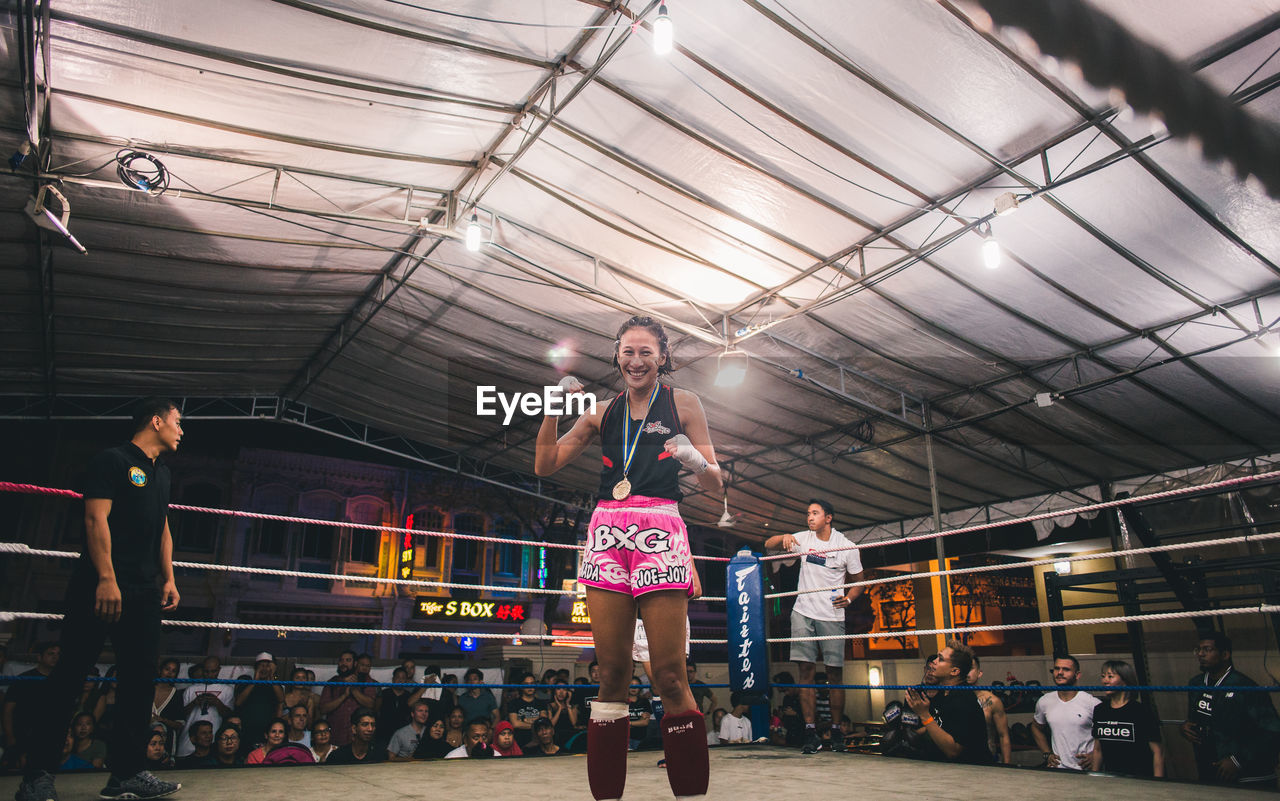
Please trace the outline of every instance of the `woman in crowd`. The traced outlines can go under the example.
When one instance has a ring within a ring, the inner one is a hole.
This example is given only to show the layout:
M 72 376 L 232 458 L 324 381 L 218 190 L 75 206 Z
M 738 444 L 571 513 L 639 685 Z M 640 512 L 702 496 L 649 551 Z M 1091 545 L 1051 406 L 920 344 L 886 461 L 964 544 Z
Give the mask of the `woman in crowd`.
M 523 756 L 523 751 L 515 741 L 515 735 L 512 724 L 508 721 L 500 721 L 495 728 L 493 738 L 493 749 L 496 756 L 511 757 Z
M 1137 700 L 1136 694 L 1123 688 L 1139 684 L 1136 673 L 1132 666 L 1122 661 L 1106 661 L 1101 668 L 1101 683 L 1109 688 L 1103 702 L 1093 708 L 1093 736 L 1099 748 L 1094 749 L 1092 770 L 1144 777 L 1164 777 L 1164 763 L 1159 721 L 1150 709 Z
M 446 721 L 447 723 L 445 737 L 451 748 L 456 748 L 462 746 L 465 740 L 465 711 L 459 706 L 454 706 L 449 713 Z
M 251 765 L 262 764 L 265 760 L 267 755 L 273 750 L 283 745 L 286 741 L 286 735 L 288 728 L 287 723 L 282 720 L 275 720 L 268 725 L 264 732 L 264 742 L 259 746 L 251 751 L 246 758 L 246 764 Z
M 153 729 L 147 741 L 146 752 L 145 769 L 150 771 L 173 768 L 174 764 L 167 750 L 167 736 L 165 731 L 161 729 Z
M 307 707 L 308 720 L 314 720 L 318 696 L 313 691 L 312 687 L 302 684 L 293 684 L 286 688 L 282 705 L 282 712 L 292 709 L 300 705 Z M 298 667 L 293 670 L 290 679 L 294 682 L 303 682 L 308 681 L 308 671 L 304 668 Z
M 727 710 L 723 708 L 716 708 L 712 713 L 712 725 L 708 734 L 708 745 L 719 745 L 718 735 L 723 719 L 727 714 Z
M 668 779 L 675 797 L 705 795 L 709 778 L 706 725 L 688 686 L 685 651 L 688 599 L 695 593 L 688 533 L 677 506 L 682 494 L 678 483 L 683 469 L 693 473 L 702 492 L 719 498 L 723 485 L 702 404 L 694 393 L 661 384 L 659 377 L 672 372 L 672 356 L 664 326 L 649 317 L 631 317 L 618 328 L 612 360 L 625 388 L 610 402 L 580 416 L 562 437 L 557 432 L 559 415 L 546 414 L 538 433 L 535 448 L 535 474 L 549 477 L 577 459 L 592 442 L 600 442 L 603 467 L 578 581 L 585 586 L 600 672 L 600 692 L 591 705 L 588 729 L 588 781 L 595 799 L 619 799 L 624 791 L 629 733 L 627 689 L 632 673 L 632 647 L 637 613 L 646 625 L 654 683 L 665 709 L 662 725 Z M 559 382 L 571 401 L 584 387 L 571 375 Z M 644 543 L 634 543 L 625 532 L 644 533 Z
M 412 757 L 421 760 L 442 758 L 454 748 L 445 738 L 446 728 L 446 719 L 433 715 L 427 725 L 426 729 Z
M 186 714 L 183 704 L 183 693 L 174 682 L 162 681 L 155 682 L 151 719 L 152 727 L 164 726 L 165 748 L 168 753 L 173 753 L 177 737 L 185 722 Z M 173 659 L 166 659 L 159 665 L 159 677 L 163 679 L 177 679 L 179 672 L 179 663 Z
M 96 724 L 93 714 L 81 713 L 75 716 L 71 729 L 74 739 L 75 754 L 96 768 L 103 768 L 107 750 L 105 742 L 95 738 Z
M 564 680 L 557 677 L 554 681 L 555 686 L 552 697 L 547 706 L 545 719 L 549 720 L 553 728 L 553 738 L 558 745 L 562 746 L 572 738 L 577 730 L 579 722 L 579 709 L 572 699 L 571 690 Z
M 237 727 L 225 724 L 216 732 L 214 747 L 215 766 L 219 768 L 243 767 L 244 762 L 239 754 L 241 739 L 240 731 Z
M 331 727 L 327 721 L 321 720 L 314 724 L 311 731 L 311 741 L 310 748 L 316 763 L 323 763 L 335 747 L 332 743 Z

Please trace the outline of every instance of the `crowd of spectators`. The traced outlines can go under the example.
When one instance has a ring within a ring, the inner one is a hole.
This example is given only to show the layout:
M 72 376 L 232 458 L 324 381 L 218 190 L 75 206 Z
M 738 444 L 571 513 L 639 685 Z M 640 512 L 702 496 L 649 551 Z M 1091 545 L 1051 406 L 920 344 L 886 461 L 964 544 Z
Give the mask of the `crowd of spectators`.
M 571 685 L 568 669 L 508 677 L 511 689 L 491 691 L 478 667 L 465 670 L 462 683 L 433 664 L 420 673 L 411 659 L 393 670 L 391 687 L 371 687 L 372 658 L 346 650 L 338 658 L 335 673 L 317 694 L 314 671 L 297 666 L 282 685 L 277 663 L 269 653 L 259 654 L 251 671 L 234 678 L 252 678 L 261 683 L 233 684 L 216 655 L 190 666 L 183 682 L 156 682 L 149 739 L 144 744 L 148 770 L 290 764 L 348 764 L 452 758 L 545 757 L 584 752 L 597 665 Z M 1107 687 L 1101 698 L 1076 689 L 1082 675 L 1076 658 L 1061 654 L 1052 661 L 1053 688 L 1036 701 L 1029 739 L 1040 749 L 1043 767 L 1160 778 L 1166 774 L 1159 719 L 1131 688 L 1139 683 L 1133 667 L 1119 660 L 1103 664 L 1098 684 Z M 881 753 L 976 764 L 1010 763 L 1010 727 L 998 694 L 964 688 L 983 683 L 980 661 L 966 645 L 953 641 L 926 661 L 922 683 L 886 708 L 879 746 Z M 1193 747 L 1200 781 L 1274 788 L 1280 724 L 1268 693 L 1247 691 L 1255 683 L 1233 667 L 1230 639 L 1215 633 L 1199 641 L 1194 651 L 1201 671 L 1187 683 L 1204 689 L 1189 694 L 1186 719 L 1178 731 Z M 808 741 L 799 695 L 793 686 L 780 689 L 767 732 L 753 732 L 748 697 L 733 692 L 727 708 L 717 706 L 714 692 L 696 679 L 696 665 L 690 664 L 690 682 L 701 711 L 709 716 L 708 739 L 711 746 L 757 742 L 799 746 Z M 62 770 L 104 768 L 106 758 L 105 735 L 112 724 L 113 684 L 87 680 L 67 732 Z M 34 706 L 28 681 L 3 687 L 4 767 L 22 768 L 24 737 L 42 711 Z M 632 748 L 660 747 L 661 707 L 639 676 L 634 676 L 628 696 Z M 853 725 L 846 715 L 833 722 L 827 692 L 816 692 L 821 736 L 826 743 L 853 741 Z M 38 646 L 36 665 L 21 676 L 46 677 L 60 658 L 57 645 Z M 157 667 L 161 679 L 179 679 L 180 662 L 167 658 Z M 789 673 L 776 675 L 775 684 L 796 684 Z

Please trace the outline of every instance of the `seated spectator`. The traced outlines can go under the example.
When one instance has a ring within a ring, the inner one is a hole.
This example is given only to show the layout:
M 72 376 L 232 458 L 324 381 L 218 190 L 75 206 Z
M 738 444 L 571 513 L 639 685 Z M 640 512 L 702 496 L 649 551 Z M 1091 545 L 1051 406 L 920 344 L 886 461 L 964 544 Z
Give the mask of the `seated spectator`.
M 492 747 L 487 744 L 489 736 L 490 725 L 487 717 L 478 717 L 473 719 L 467 724 L 466 737 L 463 744 L 446 754 L 445 759 L 462 758 L 489 758 L 495 755 Z
M 563 755 L 567 753 L 555 742 L 555 727 L 549 719 L 544 717 L 535 721 L 533 725 L 534 739 L 524 751 L 524 756 L 537 757 Z
M 173 768 L 174 763 L 166 749 L 167 738 L 164 730 L 152 730 L 146 746 L 146 757 L 144 769 L 152 771 Z
M 544 685 L 550 685 L 556 683 L 557 670 L 553 669 L 546 669 L 538 683 Z M 542 687 L 536 691 L 535 696 L 538 700 L 549 702 L 551 699 L 551 689 L 548 687 Z
M 975 764 L 989 764 L 995 761 L 987 745 L 985 718 L 973 692 L 951 689 L 963 683 L 972 666 L 973 651 L 957 640 L 951 640 L 926 669 L 926 683 L 942 688 L 931 696 L 920 690 L 908 689 L 905 702 L 919 717 L 920 745 L 921 754 L 926 758 Z
M 419 760 L 444 758 L 453 748 L 445 738 L 446 728 L 445 720 L 440 717 L 433 717 L 428 722 L 425 735 L 421 737 L 413 754 L 413 758 Z
M 96 721 L 98 736 L 104 739 L 109 739 L 114 720 L 116 704 L 116 690 L 117 686 L 115 681 L 104 681 L 99 683 L 100 691 L 92 711 Z M 109 679 L 115 679 L 117 668 L 114 664 L 107 668 L 104 678 Z
M 375 741 L 376 725 L 376 716 L 370 708 L 360 708 L 351 715 L 351 740 L 347 745 L 339 747 L 327 756 L 324 764 L 350 764 L 381 763 L 387 760 L 387 750 Z
M 424 690 L 423 697 L 437 705 L 443 701 L 443 690 L 441 682 L 441 676 L 442 672 L 439 666 L 434 664 L 427 666 L 424 670 L 424 674 L 423 678 Z M 433 707 L 433 717 L 436 716 Z
M 627 705 L 630 723 L 629 746 L 630 750 L 636 750 L 646 736 L 651 716 L 651 705 L 649 699 L 645 697 L 639 678 L 633 675 L 628 691 Z
M 531 674 L 525 676 L 520 680 L 521 688 L 517 696 L 509 702 L 506 722 L 514 730 L 514 735 L 527 740 L 532 737 L 532 722 L 545 715 L 549 702 L 537 699 L 535 686 L 536 678 Z
M 170 681 L 157 681 L 155 685 L 151 721 L 153 728 L 158 725 L 164 726 L 166 738 L 166 752 L 171 753 L 175 750 L 178 736 L 182 728 L 186 716 L 183 709 L 182 692 L 178 685 Z M 177 679 L 180 665 L 176 659 L 164 659 L 159 666 L 158 675 L 160 679 Z
M 430 717 L 430 702 L 420 698 L 413 704 L 410 722 L 393 733 L 387 745 L 388 761 L 408 761 L 412 760 L 425 731 Z
M 237 691 L 234 696 L 235 713 L 243 720 L 242 736 L 248 736 L 253 741 L 247 744 L 255 747 L 261 743 L 260 739 L 280 715 L 279 711 L 284 697 L 283 687 L 277 684 L 245 684 L 236 686 Z M 253 675 L 240 678 L 251 678 L 257 682 L 270 682 L 276 679 L 277 666 L 271 654 L 266 651 L 256 655 Z M 246 764 L 259 764 L 248 758 L 247 753 Z M 246 743 L 242 742 L 242 750 L 247 752 Z
M 312 686 L 301 684 L 293 684 L 284 689 L 284 695 L 282 703 L 285 709 L 291 710 L 299 706 L 305 706 L 308 720 L 314 720 L 317 703 L 319 697 Z M 291 672 L 290 682 L 304 682 L 314 680 L 307 675 L 311 672 L 303 668 L 296 668 Z
M 801 706 L 800 689 L 793 687 L 783 687 L 779 714 L 781 727 L 786 731 L 786 745 L 802 746 L 805 740 L 804 735 L 804 722 Z M 774 676 L 773 680 L 774 684 L 791 685 L 795 683 L 794 675 L 784 671 Z
M 478 717 L 484 717 L 490 720 L 490 726 L 496 721 L 498 713 L 498 703 L 489 689 L 479 686 L 483 681 L 483 674 L 478 668 L 469 668 L 464 675 L 464 680 L 470 689 L 458 696 L 458 705 L 462 707 L 465 720 L 471 720 Z
M 214 730 L 211 722 L 207 720 L 198 720 L 191 726 L 189 744 L 193 747 L 189 753 L 176 759 L 176 766 L 185 769 L 214 767 L 213 745 L 214 735 Z
M 500 721 L 495 728 L 492 746 L 495 752 L 495 756 L 512 757 L 524 756 L 521 748 L 515 741 L 514 729 L 509 721 Z
M 36 719 L 40 713 L 39 707 L 41 702 L 38 684 L 34 681 L 14 682 L 8 686 L 3 706 L 4 758 L 5 764 L 14 767 L 20 766 L 26 746 L 31 740 Z M 35 645 L 34 653 L 38 655 L 35 667 L 20 674 L 25 677 L 46 677 L 50 675 L 60 658 L 60 647 L 56 642 Z
M 444 709 L 451 709 L 458 704 L 459 693 L 458 678 L 454 673 L 446 673 L 441 678 L 441 702 L 445 705 Z
M 222 768 L 240 767 L 244 765 L 244 761 L 240 754 L 240 746 L 241 740 L 240 731 L 236 726 L 224 725 L 218 730 L 216 738 L 216 747 L 214 753 L 214 761 L 211 767 Z
M 734 692 L 731 696 L 732 709 L 722 719 L 718 733 L 719 744 L 736 744 L 749 743 L 753 740 L 751 722 L 746 716 L 750 708 L 745 704 L 739 692 Z
M 183 731 L 179 736 L 176 754 L 180 759 L 191 754 L 194 748 L 191 738 L 194 725 L 199 721 L 207 721 L 210 725 L 211 731 L 219 729 L 225 717 L 231 715 L 235 694 L 233 685 L 217 683 L 221 668 L 220 659 L 214 655 L 204 659 L 199 674 L 200 680 L 188 687 L 183 693 L 183 702 L 186 719 Z
M 1123 661 L 1108 661 L 1102 665 L 1100 683 L 1109 688 L 1103 702 L 1093 708 L 1093 736 L 1098 745 L 1089 769 L 1119 774 L 1158 778 L 1164 776 L 1164 763 L 1159 721 L 1153 712 L 1138 700 L 1135 693 L 1125 691 L 1125 687 L 1140 684 L 1133 666 Z
M 80 713 L 73 719 L 71 730 L 75 740 L 75 751 L 78 756 L 96 768 L 103 768 L 107 752 L 106 743 L 95 737 L 96 731 L 96 722 L 92 714 L 86 713 Z
M 94 768 L 93 765 L 75 753 L 75 739 L 73 734 L 69 729 L 64 745 L 62 755 L 63 759 L 59 767 L 59 771 L 90 770 Z
M 452 748 L 456 748 L 464 744 L 466 735 L 465 720 L 465 713 L 461 707 L 455 705 L 449 713 L 446 719 L 446 731 L 445 738 Z
M 412 715 L 411 707 L 422 695 L 426 688 L 419 686 L 419 688 L 393 687 L 383 688 L 378 694 L 375 700 L 375 712 L 377 716 L 377 730 L 383 732 L 396 732 L 410 723 Z M 409 678 L 404 668 L 396 668 L 393 673 L 392 684 L 408 684 Z
M 723 708 L 716 708 L 711 715 L 711 721 L 712 725 L 708 727 L 708 745 L 720 745 L 719 732 L 723 724 L 723 720 L 727 715 L 727 711 Z
M 252 765 L 262 764 L 271 751 L 287 743 L 286 736 L 288 725 L 282 720 L 274 720 L 264 729 L 262 743 L 250 751 L 245 760 L 245 764 Z
M 311 741 L 310 748 L 316 763 L 324 763 L 335 748 L 331 741 L 331 733 L 330 724 L 326 721 L 322 720 L 315 723 L 311 731 Z
M 551 699 L 547 705 L 545 716 L 552 724 L 554 729 L 554 739 L 558 745 L 563 746 L 573 737 L 577 730 L 580 716 L 579 710 L 572 698 L 571 691 L 566 682 L 558 676 L 553 680 L 555 685 Z
M 309 729 L 310 720 L 308 710 L 305 704 L 300 704 L 288 710 L 286 720 L 289 728 L 286 732 L 286 741 L 298 743 L 307 747 L 311 746 L 311 733 Z

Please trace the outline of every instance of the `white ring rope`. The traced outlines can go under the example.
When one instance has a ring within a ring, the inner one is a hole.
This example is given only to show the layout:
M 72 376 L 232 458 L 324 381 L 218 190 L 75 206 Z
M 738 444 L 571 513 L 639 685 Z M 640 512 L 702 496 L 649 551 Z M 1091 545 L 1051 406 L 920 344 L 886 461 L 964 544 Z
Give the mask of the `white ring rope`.
M 768 638 L 768 643 L 781 643 L 811 641 L 869 639 L 888 639 L 913 636 L 994 631 L 1007 631 L 1118 623 L 1141 622 L 1227 615 L 1280 613 L 1280 605 L 1260 604 L 1256 606 L 1183 611 L 1044 622 L 956 627 L 939 629 L 867 633 L 804 637 Z
M 387 636 L 426 638 L 430 637 L 492 639 L 548 640 L 579 643 L 594 643 L 592 636 L 570 635 L 478 632 L 399 630 L 338 627 L 319 627 L 164 619 L 161 624 L 168 626 L 213 629 L 277 632 Z M 52 613 L 15 612 L 2 611 L 0 615 L 0 622 L 23 620 L 57 621 L 63 619 L 64 615 Z M 691 644 L 727 644 L 727 639 L 690 639 Z
M 1266 541 L 1280 539 L 1280 531 L 1254 535 L 1244 535 L 1213 540 L 1207 540 L 1071 556 L 1053 557 L 1014 563 L 991 565 L 903 574 L 899 576 L 871 579 L 818 589 L 790 591 L 766 594 L 764 598 L 769 599 L 795 596 L 803 594 L 828 592 L 841 589 L 899 582 L 918 578 L 935 577 L 999 571 L 1040 566 L 1062 562 L 1086 561 L 1179 550 Z M 804 554 L 792 553 L 793 558 L 798 558 Z
M 1114 508 L 1136 503 L 1146 503 L 1211 490 L 1228 488 L 1280 478 L 1280 470 L 1234 478 L 1198 485 L 1193 485 L 1140 496 L 1135 496 L 1022 517 L 927 533 L 900 538 L 880 540 L 870 543 L 813 551 L 813 555 L 890 546 L 966 533 L 970 533 L 1022 523 L 1029 523 L 1047 519 Z M 761 562 L 797 558 L 797 553 L 790 552 L 762 557 Z
M 388 585 L 466 589 L 511 593 L 525 593 L 572 596 L 577 594 L 572 590 L 533 588 L 509 585 L 483 585 L 408 579 L 387 578 L 371 576 L 325 573 L 196 562 L 174 561 L 172 566 L 182 568 L 303 578 L 360 582 Z M 58 558 L 79 558 L 82 554 L 75 552 L 34 549 L 23 543 L 0 542 L 0 553 L 5 553 Z M 701 596 L 696 600 L 724 602 L 727 598 L 714 596 Z

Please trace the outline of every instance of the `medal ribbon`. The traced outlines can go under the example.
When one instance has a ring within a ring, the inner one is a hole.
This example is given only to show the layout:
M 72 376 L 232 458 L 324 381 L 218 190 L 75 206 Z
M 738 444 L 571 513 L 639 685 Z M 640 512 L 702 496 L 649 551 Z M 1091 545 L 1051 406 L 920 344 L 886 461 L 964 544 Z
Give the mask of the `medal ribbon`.
M 655 388 L 649 399 L 648 408 L 633 440 L 629 434 L 629 422 L 630 418 L 629 397 L 626 402 L 626 412 L 624 416 L 624 443 L 623 478 L 626 479 L 645 423 L 658 393 L 661 387 L 661 383 L 656 383 Z

